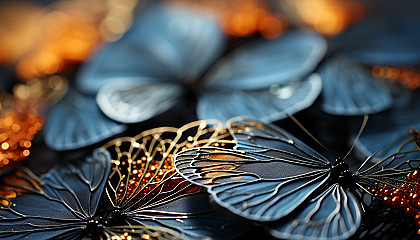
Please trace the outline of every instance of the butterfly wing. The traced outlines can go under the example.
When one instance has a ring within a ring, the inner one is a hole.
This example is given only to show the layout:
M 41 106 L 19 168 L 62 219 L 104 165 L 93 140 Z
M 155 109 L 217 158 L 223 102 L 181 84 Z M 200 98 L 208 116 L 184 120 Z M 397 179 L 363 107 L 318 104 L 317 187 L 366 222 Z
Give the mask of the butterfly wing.
M 409 14 L 402 16 L 398 15 L 384 15 L 365 19 L 347 28 L 343 33 L 332 39 L 331 43 L 333 51 L 339 51 L 344 54 L 351 57 L 357 61 L 368 66 L 379 65 L 394 65 L 398 66 L 405 65 L 414 65 L 418 63 L 420 59 L 420 51 L 418 42 L 420 42 L 420 29 L 418 23 L 420 18 Z
M 14 175 L 5 177 L 1 186 L 0 235 L 3 239 L 15 239 L 19 238 L 40 239 L 81 239 L 85 235 L 84 230 L 86 227 L 87 220 L 95 214 L 110 168 L 109 154 L 104 151 L 95 151 L 93 156 L 68 163 L 56 167 L 46 174 L 38 178 L 27 169 L 17 171 Z
M 325 61 L 320 67 L 318 72 L 323 82 L 323 86 L 320 101 L 320 105 L 323 110 L 328 113 L 338 115 L 360 115 L 376 113 L 390 107 L 392 102 L 392 97 L 386 88 L 366 70 L 360 65 L 351 59 L 342 55 L 337 55 Z
M 220 148 L 195 148 L 184 151 L 174 157 L 175 166 L 178 172 L 190 181 L 207 187 L 216 202 L 237 215 L 257 221 L 275 237 L 287 239 L 346 239 L 353 235 L 360 226 L 362 209 L 353 193 L 337 184 L 326 185 L 331 172 L 327 160 L 298 140 L 283 130 L 272 125 L 268 125 L 252 119 L 239 117 L 229 121 L 228 126 L 237 143 L 236 150 L 228 150 Z
M 100 89 L 97 95 L 97 102 L 104 114 L 116 121 L 127 123 L 134 123 L 147 120 L 164 112 L 171 108 L 178 101 L 182 94 L 182 87 L 175 83 L 170 82 L 140 83 L 126 82 L 122 81 L 114 84 L 109 84 Z
M 81 90 L 93 94 L 98 92 L 97 103 L 106 115 L 115 120 L 128 123 L 144 121 L 161 113 L 173 107 L 183 93 L 183 85 L 193 85 L 210 65 L 221 55 L 224 49 L 225 41 L 224 36 L 215 21 L 185 7 L 162 4 L 146 8 L 135 22 L 131 30 L 118 41 L 106 47 L 82 70 L 78 80 L 78 84 Z
M 220 215 L 215 212 L 209 202 L 209 194 L 201 188 L 187 181 L 179 176 L 174 169 L 171 157 L 182 149 L 190 148 L 194 146 L 208 146 L 212 144 L 222 144 L 231 142 L 228 131 L 223 129 L 220 121 L 199 121 L 190 123 L 180 128 L 166 127 L 148 130 L 134 137 L 118 138 L 102 146 L 111 153 L 113 165 L 106 191 L 110 204 L 115 208 L 122 209 L 125 223 L 131 225 L 154 226 L 168 228 L 190 239 L 230 239 L 242 235 L 247 229 L 241 224 L 237 224 L 227 221 Z
M 361 224 L 361 216 L 362 210 L 355 195 L 348 190 L 337 184 L 334 184 L 303 206 L 300 210 L 295 212 L 281 220 L 270 223 L 266 223 L 262 226 L 267 229 L 271 234 L 277 238 L 286 239 L 309 239 L 313 240 L 318 239 L 347 239 L 355 233 Z
M 420 113 L 417 109 L 420 98 L 417 93 L 406 91 L 408 92 L 401 92 L 398 97 L 393 98 L 394 103 L 392 108 L 385 112 L 371 116 L 362 134 L 356 144 L 357 148 L 363 152 L 366 156 L 374 155 L 375 159 L 380 159 L 396 153 L 415 149 L 416 147 L 411 144 L 404 145 L 402 149 L 400 149 L 402 141 L 410 138 L 408 132 L 408 128 L 420 129 L 420 124 L 418 120 L 420 117 Z M 406 156 L 400 155 L 398 156 L 401 157 L 400 162 L 410 158 L 415 159 L 420 157 L 420 152 L 417 151 Z
M 224 36 L 216 21 L 207 17 L 184 6 L 173 4 L 151 4 L 151 6 L 143 10 L 133 24 L 131 28 L 121 39 L 98 52 L 92 61 L 83 68 L 77 80 L 80 89 L 89 93 L 96 93 L 100 88 L 109 83 L 126 79 L 136 82 L 176 81 L 181 78 L 196 80 L 224 50 L 225 40 Z
M 175 168 L 186 179 L 199 185 L 208 187 L 210 192 L 217 203 L 232 212 L 248 219 L 260 221 L 272 221 L 280 219 L 290 213 L 297 208 L 328 180 L 330 173 L 330 166 L 329 161 L 299 141 L 283 130 L 271 125 L 267 125 L 258 121 L 244 118 L 231 119 L 227 124 L 237 143 L 237 150 L 218 148 L 197 148 L 184 151 L 174 157 Z
M 49 111 L 43 131 L 46 144 L 52 149 L 57 150 L 70 150 L 92 145 L 124 131 L 127 127 L 106 117 L 100 110 L 93 97 L 85 96 L 73 90 L 69 90 L 66 96 L 62 99 Z
M 276 121 L 287 117 L 287 114 L 293 114 L 302 110 L 312 105 L 321 92 L 321 80 L 316 74 L 309 76 L 309 79 L 298 80 L 283 84 L 274 84 L 270 87 L 256 90 L 239 90 L 231 91 L 224 89 L 215 89 L 203 92 L 198 101 L 197 106 L 197 115 L 199 119 L 218 119 L 224 122 L 233 117 L 238 116 L 248 116 L 257 118 L 266 121 Z
M 320 169 L 305 167 L 290 163 L 289 158 L 285 161 L 281 158 L 267 157 L 263 160 L 260 153 L 254 155 L 259 155 L 258 159 L 234 150 L 227 151 L 219 148 L 202 148 L 183 151 L 175 157 L 175 166 L 182 176 L 193 183 L 207 187 L 213 198 L 219 205 L 240 216 L 251 220 L 262 221 L 272 221 L 280 219 L 294 210 L 306 200 L 317 189 L 325 183 L 329 176 L 329 168 Z
M 282 84 L 287 83 L 293 80 L 298 80 L 303 78 L 313 71 L 326 52 L 326 41 L 320 36 L 314 33 L 302 31 L 294 31 L 284 34 L 275 40 L 265 40 L 241 47 L 231 54 L 220 61 L 216 65 L 205 79 L 205 83 L 208 88 L 231 90 L 255 90 L 267 88 L 274 84 Z

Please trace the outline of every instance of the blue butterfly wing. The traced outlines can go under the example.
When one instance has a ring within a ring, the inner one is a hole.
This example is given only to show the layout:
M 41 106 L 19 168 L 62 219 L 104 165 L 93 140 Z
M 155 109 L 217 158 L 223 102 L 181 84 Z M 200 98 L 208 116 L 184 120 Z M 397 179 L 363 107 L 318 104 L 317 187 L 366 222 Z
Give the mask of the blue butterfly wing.
M 283 130 L 271 125 L 267 125 L 258 121 L 244 118 L 236 118 L 227 123 L 229 129 L 237 142 L 237 150 L 232 150 L 220 148 L 198 148 L 184 151 L 174 156 L 174 163 L 177 170 L 184 178 L 196 184 L 208 187 L 215 201 L 221 206 L 238 215 L 252 220 L 263 221 L 272 221 L 280 219 L 293 211 L 309 198 L 315 191 L 325 184 L 329 177 L 331 169 L 329 161 Z
M 156 128 L 145 131 L 132 138 L 126 137 L 114 139 L 103 146 L 111 155 L 113 166 L 105 193 L 114 208 L 120 209 L 123 213 L 123 220 L 126 225 L 135 225 L 165 227 L 180 234 L 189 239 L 232 239 L 244 234 L 248 229 L 247 225 L 237 223 L 227 220 L 215 211 L 209 202 L 209 194 L 202 188 L 187 181 L 179 176 L 173 167 L 171 156 L 184 148 L 195 146 L 208 146 L 219 140 L 228 142 L 232 141 L 230 136 L 222 126 L 221 122 L 208 120 L 192 122 L 179 128 L 167 127 Z
M 361 21 L 348 28 L 340 35 L 332 39 L 332 47 L 333 51 L 339 51 L 344 54 L 350 56 L 357 61 L 363 64 L 371 66 L 376 65 L 416 65 L 420 60 L 420 47 L 418 43 L 420 42 L 420 28 L 418 24 L 420 20 L 419 16 L 413 16 L 408 14 L 404 16 L 398 15 L 391 16 L 389 15 L 370 18 Z
M 252 151 L 266 149 L 275 150 L 283 150 L 304 157 L 299 163 L 304 165 L 306 161 L 310 167 L 311 164 L 327 166 L 325 165 L 330 165 L 329 160 L 286 131 L 272 124 L 267 124 L 253 118 L 241 117 L 231 118 L 227 123 L 227 127 L 237 143 L 234 149 L 241 150 L 250 150 Z
M 224 217 L 215 211 L 209 201 L 209 195 L 206 191 L 191 192 L 189 193 L 185 190 L 194 186 L 191 183 L 189 186 L 181 188 L 179 185 L 174 187 L 171 193 L 176 193 L 168 197 L 154 202 L 136 209 L 127 213 L 126 219 L 132 223 L 140 225 L 162 227 L 167 228 L 180 234 L 187 239 L 235 239 L 249 230 L 250 225 L 227 221 Z
M 334 184 L 317 196 L 312 199 L 306 204 L 302 208 L 281 220 L 270 223 L 264 223 L 263 227 L 267 229 L 273 237 L 284 239 L 308 239 L 312 240 L 329 239 L 347 239 L 355 233 L 361 224 L 361 217 L 362 209 L 355 195 L 348 190 L 337 184 Z
M 97 103 L 104 114 L 114 120 L 125 123 L 134 123 L 144 121 L 156 116 L 172 108 L 178 101 L 182 94 L 182 87 L 175 83 L 170 82 L 138 83 L 126 82 L 122 81 L 114 84 L 109 84 L 100 89 L 97 95 Z
M 110 170 L 110 157 L 108 153 L 104 151 L 95 151 L 92 156 L 58 166 L 53 169 L 48 173 L 38 178 L 28 170 L 20 170 L 14 175 L 5 178 L 1 186 L 3 194 L 12 192 L 16 194 L 1 196 L 2 200 L 0 212 L 0 237 L 3 239 L 15 239 L 19 238 L 40 239 L 81 239 L 85 235 L 84 231 L 88 219 L 92 217 L 95 213 Z
M 401 92 L 398 97 L 394 97 L 394 103 L 391 109 L 382 113 L 371 116 L 362 134 L 356 143 L 356 147 L 368 156 L 374 155 L 375 158 L 383 158 L 395 153 L 415 149 L 417 148 L 412 144 L 401 145 L 404 140 L 412 138 L 408 133 L 408 128 L 420 129 L 420 113 L 418 110 L 418 104 L 420 101 L 420 97 L 417 92 Z M 413 153 L 405 155 L 407 156 L 397 155 L 402 158 L 397 162 L 401 162 L 408 159 L 413 159 L 420 158 L 420 151 L 416 151 Z
M 320 78 L 316 75 L 311 75 L 308 79 L 292 81 L 284 84 L 275 84 L 270 87 L 256 90 L 238 90 L 230 91 L 226 89 L 213 89 L 210 91 L 206 91 L 201 94 L 197 106 L 197 114 L 199 119 L 217 119 L 224 122 L 233 117 L 238 116 L 245 116 L 254 117 L 266 121 L 276 121 L 287 117 L 287 114 L 294 114 L 312 105 L 320 93 L 322 84 Z
M 388 90 L 379 81 L 379 79 L 375 79 L 371 74 L 355 61 L 342 55 L 337 55 L 327 60 L 319 68 L 318 72 L 323 82 L 323 85 L 320 102 L 320 106 L 325 112 L 336 115 L 360 115 L 376 113 L 390 107 L 392 103 L 392 98 Z
M 326 41 L 320 36 L 312 32 L 300 31 L 294 31 L 284 34 L 275 40 L 265 40 L 241 47 L 221 61 L 213 68 L 204 80 L 207 88 L 213 89 L 234 90 L 256 90 L 270 87 L 274 84 L 282 84 L 301 79 L 305 77 L 312 72 L 326 53 Z
M 154 4 L 140 13 L 132 27 L 120 40 L 107 46 L 96 54 L 91 62 L 86 64 L 82 69 L 78 77 L 77 82 L 80 89 L 85 92 L 94 94 L 101 88 L 109 83 L 116 82 L 123 80 L 135 83 L 177 82 L 182 81 L 193 82 L 223 53 L 226 40 L 216 21 L 206 17 L 202 14 L 195 12 L 188 8 L 175 5 Z
M 70 150 L 88 146 L 97 143 L 122 132 L 127 128 L 125 126 L 106 117 L 100 110 L 93 97 L 85 96 L 73 90 L 69 90 L 66 96 L 62 99 L 49 111 L 43 131 L 46 144 L 52 149 L 57 150 Z

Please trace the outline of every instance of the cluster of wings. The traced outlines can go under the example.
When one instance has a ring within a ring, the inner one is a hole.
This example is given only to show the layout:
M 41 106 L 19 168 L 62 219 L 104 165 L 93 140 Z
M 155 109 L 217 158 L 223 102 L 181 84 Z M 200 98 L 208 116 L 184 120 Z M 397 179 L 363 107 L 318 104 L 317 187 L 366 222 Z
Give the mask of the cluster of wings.
M 291 239 L 347 239 L 359 229 L 364 209 L 356 189 L 368 192 L 376 184 L 401 185 L 404 181 L 404 176 L 418 167 L 419 150 L 418 139 L 409 138 L 401 145 L 399 151 L 375 163 L 369 157 L 352 176 L 352 184 L 343 184 L 332 177 L 336 165 L 281 128 L 248 118 L 235 118 L 227 121 L 226 126 L 215 120 L 193 122 L 180 128 L 166 127 L 148 130 L 134 137 L 123 137 L 112 140 L 89 156 L 60 165 L 38 178 L 26 168 L 4 177 L 0 191 L 1 201 L 0 236 L 5 239 L 27 238 L 36 239 L 82 239 L 87 236 L 96 239 L 141 239 L 147 235 L 152 239 L 186 238 L 191 239 L 227 239 L 237 237 L 245 233 L 255 222 L 275 237 Z M 210 205 L 209 196 L 223 209 L 248 221 L 230 221 Z

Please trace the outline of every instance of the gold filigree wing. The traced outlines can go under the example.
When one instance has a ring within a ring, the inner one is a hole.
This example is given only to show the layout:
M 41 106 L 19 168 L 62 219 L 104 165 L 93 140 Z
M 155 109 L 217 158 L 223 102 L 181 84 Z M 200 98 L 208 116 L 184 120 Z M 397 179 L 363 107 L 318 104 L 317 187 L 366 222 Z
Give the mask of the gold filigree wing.
M 180 128 L 166 127 L 158 128 L 146 131 L 134 137 L 125 137 L 116 139 L 104 145 L 103 148 L 108 150 L 112 157 L 112 170 L 105 191 L 106 196 L 113 208 L 120 210 L 126 224 L 135 225 L 164 227 L 180 233 L 184 237 L 195 239 L 211 238 L 218 238 L 229 239 L 242 234 L 249 228 L 244 228 L 242 224 L 234 224 L 227 221 L 221 216 L 215 212 L 209 202 L 209 195 L 205 189 L 189 182 L 180 176 L 175 170 L 173 163 L 172 156 L 182 150 L 200 146 L 232 147 L 233 142 L 228 132 L 219 121 L 208 120 L 190 123 Z

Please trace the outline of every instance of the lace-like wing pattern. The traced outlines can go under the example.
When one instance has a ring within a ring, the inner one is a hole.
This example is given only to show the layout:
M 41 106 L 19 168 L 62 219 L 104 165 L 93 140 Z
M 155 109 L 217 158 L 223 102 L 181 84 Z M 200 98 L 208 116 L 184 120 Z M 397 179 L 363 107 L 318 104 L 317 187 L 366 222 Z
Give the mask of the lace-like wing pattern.
M 35 239 L 80 239 L 87 234 L 87 222 L 95 216 L 98 204 L 110 170 L 109 153 L 102 151 L 95 151 L 92 156 L 58 166 L 39 178 L 27 169 L 19 170 L 12 175 L 4 178 L 1 186 L 0 231 L 0 239 L 18 239 L 22 238 Z
M 234 149 L 228 149 L 209 147 L 192 148 L 175 155 L 174 161 L 177 171 L 188 180 L 199 185 L 207 187 L 216 203 L 237 215 L 258 222 L 274 236 L 279 238 L 296 239 L 347 239 L 355 233 L 361 224 L 362 209 L 358 199 L 354 192 L 357 187 L 369 192 L 368 187 L 378 183 L 387 184 L 398 181 L 402 176 L 413 170 L 415 162 L 400 158 L 401 155 L 418 153 L 418 148 L 414 148 L 409 152 L 397 152 L 372 166 L 368 166 L 370 157 L 363 163 L 358 171 L 353 174 L 348 170 L 348 164 L 339 158 L 332 164 L 324 157 L 282 129 L 275 126 L 262 123 L 256 120 L 239 117 L 230 120 L 227 125 L 236 142 Z M 403 145 L 413 142 L 407 141 Z
M 119 215 L 123 217 L 125 224 L 130 225 L 156 226 L 168 228 L 188 238 L 198 239 L 207 238 L 231 238 L 245 230 L 238 228 L 242 225 L 229 223 L 221 216 L 214 211 L 209 203 L 208 194 L 204 189 L 183 179 L 175 170 L 172 160 L 172 155 L 180 151 L 199 146 L 223 146 L 232 145 L 229 132 L 222 128 L 222 124 L 218 121 L 195 121 L 178 129 L 170 127 L 152 129 L 133 137 L 118 138 L 104 145 L 103 148 L 108 150 L 112 157 L 112 170 L 105 191 L 112 209 L 119 209 Z

